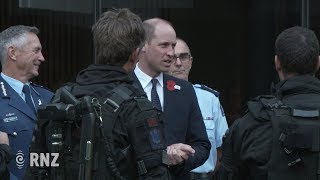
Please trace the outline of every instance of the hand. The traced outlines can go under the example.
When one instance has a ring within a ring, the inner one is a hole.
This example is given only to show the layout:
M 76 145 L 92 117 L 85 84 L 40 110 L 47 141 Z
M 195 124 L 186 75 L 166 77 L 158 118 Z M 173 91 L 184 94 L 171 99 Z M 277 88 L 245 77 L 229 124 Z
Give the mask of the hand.
M 9 139 L 7 133 L 3 132 L 0 131 L 0 144 L 5 144 L 9 145 Z
M 176 165 L 181 163 L 185 160 L 187 160 L 189 156 L 193 156 L 195 152 L 195 150 L 189 145 L 181 143 L 176 143 L 178 144 L 173 144 L 167 147 L 167 153 L 169 161 L 169 165 Z

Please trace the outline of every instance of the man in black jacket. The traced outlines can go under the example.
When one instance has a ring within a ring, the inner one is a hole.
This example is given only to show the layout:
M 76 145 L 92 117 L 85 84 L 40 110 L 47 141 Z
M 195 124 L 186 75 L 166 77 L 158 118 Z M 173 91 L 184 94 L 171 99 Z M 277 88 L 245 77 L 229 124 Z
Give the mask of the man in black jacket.
M 0 131 L 0 175 L 1 179 L 8 180 L 9 180 L 9 172 L 7 166 L 10 160 L 10 151 L 8 135 L 5 133 Z
M 99 116 L 96 122 L 100 124 L 95 130 L 93 146 L 92 170 L 88 178 L 96 180 L 126 179 L 130 180 L 143 179 L 170 179 L 167 166 L 163 162 L 165 162 L 166 146 L 162 129 L 162 121 L 160 111 L 154 109 L 146 97 L 144 92 L 133 86 L 133 81 L 129 78 L 128 73 L 132 71 L 137 60 L 138 47 L 144 42 L 145 34 L 140 17 L 133 13 L 127 9 L 120 9 L 118 10 L 111 10 L 103 13 L 92 29 L 93 35 L 93 39 L 96 50 L 96 62 L 78 73 L 75 82 L 69 84 L 71 94 L 80 100 L 82 97 L 89 96 L 95 98 L 96 105 L 101 105 L 100 108 L 95 109 L 95 115 Z M 67 179 L 77 179 L 79 172 L 83 172 L 83 169 L 79 168 L 79 163 L 83 163 L 79 158 L 79 150 L 81 156 L 81 148 L 87 146 L 79 143 L 85 133 L 82 129 L 86 128 L 89 132 L 90 127 L 81 127 L 79 131 L 75 126 L 71 144 L 71 153 L 60 154 L 65 169 L 57 176 L 63 176 Z M 55 171 L 54 166 L 47 171 L 51 172 Z M 88 179 L 82 176 L 81 179 Z
M 320 64 L 319 55 L 319 44 L 316 36 L 313 31 L 306 28 L 296 26 L 285 30 L 277 37 L 275 45 L 275 67 L 279 75 L 280 81 L 274 88 L 274 96 L 260 96 L 248 102 L 248 113 L 244 116 L 233 123 L 223 140 L 222 151 L 222 162 L 220 172 L 220 179 L 254 180 L 281 179 L 299 180 L 306 179 L 317 179 L 317 174 L 319 154 L 319 148 L 318 140 L 319 134 L 315 133 L 319 130 L 320 119 L 319 115 L 320 103 L 320 81 L 315 76 Z
M 154 179 L 159 179 L 163 178 L 168 179 L 167 168 L 162 162 L 162 150 L 166 149 L 162 129 L 162 123 L 157 110 L 153 109 L 143 92 L 133 86 L 133 81 L 129 78 L 128 73 L 132 71 L 137 59 L 138 48 L 144 40 L 145 36 L 141 20 L 138 16 L 126 9 L 121 9 L 117 11 L 109 11 L 103 14 L 93 27 L 93 33 L 94 43 L 96 50 L 96 63 L 83 70 L 77 75 L 75 85 L 72 90 L 72 94 L 79 98 L 87 95 L 95 97 L 99 100 L 102 105 L 102 115 L 104 128 L 106 136 L 110 135 L 109 140 L 113 147 L 112 157 L 119 172 L 119 177 L 106 165 L 107 159 L 103 148 L 99 150 L 99 161 L 97 170 L 92 179 L 121 179 L 120 177 L 127 179 L 143 179 L 147 178 Z M 116 93 L 119 98 L 123 98 L 123 102 L 112 100 L 117 103 L 120 107 L 114 110 L 118 114 L 114 122 L 113 129 L 108 127 L 112 125 L 105 106 Z M 132 97 L 127 99 L 128 96 Z

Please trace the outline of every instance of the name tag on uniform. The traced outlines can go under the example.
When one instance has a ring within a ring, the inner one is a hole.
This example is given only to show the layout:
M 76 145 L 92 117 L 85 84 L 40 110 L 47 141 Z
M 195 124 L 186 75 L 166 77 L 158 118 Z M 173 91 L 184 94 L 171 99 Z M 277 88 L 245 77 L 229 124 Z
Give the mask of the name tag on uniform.
M 11 122 L 19 120 L 18 119 L 18 117 L 13 113 L 9 113 L 4 116 L 6 116 L 3 120 L 3 122 L 8 123 L 6 122 Z

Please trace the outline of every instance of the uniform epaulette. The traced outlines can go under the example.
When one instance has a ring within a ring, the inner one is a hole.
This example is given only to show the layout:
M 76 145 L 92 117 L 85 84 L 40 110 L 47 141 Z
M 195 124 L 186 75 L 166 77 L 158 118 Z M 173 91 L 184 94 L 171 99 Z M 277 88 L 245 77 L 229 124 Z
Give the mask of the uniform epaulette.
M 212 93 L 217 97 L 219 97 L 220 93 L 218 91 L 214 90 L 211 88 L 203 84 L 195 84 L 194 86 L 198 88 L 200 88 L 204 90 L 208 91 Z
M 3 96 L 8 96 L 7 91 L 5 87 L 4 82 L 0 82 L 0 84 L 1 88 L 0 86 L 1 90 L 0 93 L 1 91 Z

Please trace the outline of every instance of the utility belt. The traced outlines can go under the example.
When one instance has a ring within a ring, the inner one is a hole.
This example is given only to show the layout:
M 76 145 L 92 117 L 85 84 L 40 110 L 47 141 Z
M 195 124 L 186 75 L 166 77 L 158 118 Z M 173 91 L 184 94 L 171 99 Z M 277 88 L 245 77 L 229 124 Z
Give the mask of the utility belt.
M 212 172 L 204 173 L 200 173 L 190 172 L 188 175 L 188 179 L 191 180 L 206 178 L 210 178 L 211 179 L 214 175 L 214 173 Z

